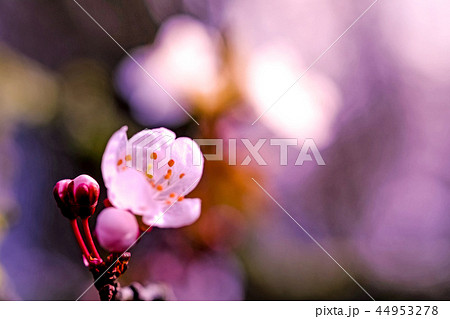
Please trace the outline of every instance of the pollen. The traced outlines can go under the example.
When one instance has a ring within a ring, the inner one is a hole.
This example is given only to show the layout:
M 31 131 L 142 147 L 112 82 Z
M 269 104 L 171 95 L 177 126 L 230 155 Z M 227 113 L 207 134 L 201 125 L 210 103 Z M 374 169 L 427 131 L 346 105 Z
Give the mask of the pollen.
M 157 160 L 157 155 L 154 151 L 151 155 L 151 159 L 155 160 L 156 158 Z
M 183 173 L 179 175 L 180 180 L 181 179 L 186 175 Z
M 159 184 L 159 185 L 156 186 L 156 188 L 158 191 L 162 191 L 163 190 L 163 186 Z
M 167 173 L 164 177 L 165 179 L 169 179 L 170 178 L 172 174 L 172 170 L 170 168 L 167 172 Z
M 117 165 L 117 166 L 121 166 L 123 164 L 123 160 L 122 159 L 118 160 Z
M 172 159 L 170 159 L 168 163 L 169 167 L 172 167 L 174 165 L 175 161 Z
M 131 161 L 132 160 L 132 156 L 128 154 L 127 156 L 126 154 L 125 160 L 127 161 Z

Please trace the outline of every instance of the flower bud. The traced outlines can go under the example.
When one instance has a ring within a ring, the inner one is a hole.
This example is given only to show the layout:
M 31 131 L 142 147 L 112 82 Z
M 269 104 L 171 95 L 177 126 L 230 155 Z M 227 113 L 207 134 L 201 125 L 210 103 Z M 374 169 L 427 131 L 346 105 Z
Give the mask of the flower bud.
M 70 219 L 74 219 L 78 216 L 83 219 L 91 216 L 94 212 L 98 201 L 100 189 L 98 183 L 91 177 L 87 175 L 80 175 L 73 180 L 65 179 L 58 182 L 54 187 L 53 194 L 59 208 L 64 216 Z
M 111 252 L 123 252 L 126 250 L 135 242 L 139 235 L 139 227 L 135 216 L 130 212 L 111 207 L 104 209 L 97 217 L 96 229 L 95 231 L 98 241 L 102 247 Z
M 53 194 L 56 202 L 62 213 L 65 217 L 70 219 L 74 219 L 78 216 L 71 210 L 69 203 L 68 196 L 68 186 L 73 181 L 69 179 L 65 179 L 58 182 L 57 182 L 53 190 Z
M 91 177 L 84 174 L 77 177 L 70 183 L 68 187 L 69 195 L 69 201 L 73 211 L 75 209 L 76 214 L 83 219 L 91 216 L 95 211 L 98 201 L 100 190 L 99 185 L 96 180 Z

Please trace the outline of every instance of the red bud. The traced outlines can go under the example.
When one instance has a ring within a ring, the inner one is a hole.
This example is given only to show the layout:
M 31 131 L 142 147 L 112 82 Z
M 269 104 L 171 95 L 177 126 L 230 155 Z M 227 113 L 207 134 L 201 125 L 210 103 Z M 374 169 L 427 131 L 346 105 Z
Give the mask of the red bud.
M 57 182 L 53 190 L 53 194 L 56 202 L 62 213 L 65 217 L 71 219 L 75 219 L 77 216 L 72 211 L 68 202 L 68 186 L 73 181 L 69 179 L 65 179 L 58 182 Z
M 82 219 L 90 217 L 94 212 L 99 199 L 100 188 L 96 180 L 89 176 L 84 174 L 77 177 L 73 180 L 69 180 L 67 179 L 59 181 L 54 188 L 54 193 L 55 199 L 64 216 L 70 219 L 74 219 L 78 216 L 82 218 Z

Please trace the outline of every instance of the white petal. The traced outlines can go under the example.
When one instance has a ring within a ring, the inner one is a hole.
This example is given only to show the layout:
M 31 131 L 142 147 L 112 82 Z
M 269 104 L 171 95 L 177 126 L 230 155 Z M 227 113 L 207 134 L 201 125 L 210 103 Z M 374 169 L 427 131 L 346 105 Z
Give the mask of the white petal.
M 192 199 L 185 199 L 180 202 L 176 202 L 173 206 L 167 206 L 159 215 L 152 218 L 149 218 L 145 216 L 143 218 L 143 222 L 150 226 L 153 226 L 163 228 L 177 228 L 189 225 L 193 223 L 199 218 L 201 210 L 201 200 L 197 198 Z
M 171 147 L 170 152 L 171 159 L 173 159 L 172 166 L 167 165 L 162 169 L 166 173 L 170 167 L 171 173 L 169 180 L 165 181 L 165 186 L 159 197 L 159 199 L 165 200 L 172 193 L 176 194 L 176 196 L 185 196 L 195 188 L 199 182 L 203 173 L 204 159 L 199 147 L 197 143 L 191 139 L 186 137 L 180 137 L 175 140 Z
M 113 205 L 118 208 L 128 210 L 137 215 L 149 215 L 151 216 L 156 214 L 161 210 L 160 203 L 155 199 L 157 191 L 149 184 L 146 178 L 142 173 L 130 168 L 118 173 L 112 180 L 108 189 L 108 198 Z
M 109 140 L 102 158 L 101 168 L 104 182 L 108 188 L 112 179 L 117 175 L 118 169 L 118 164 L 121 159 L 125 166 L 125 160 L 127 140 L 127 126 L 123 126 L 123 127 L 114 133 Z
M 158 163 L 165 160 L 166 162 L 170 159 L 166 159 L 166 150 L 171 146 L 175 139 L 175 133 L 165 128 L 157 128 L 159 129 L 144 130 L 134 135 L 129 141 L 127 147 L 127 154 L 131 155 L 131 161 L 128 165 L 142 172 L 153 175 L 153 171 L 149 171 L 149 164 L 151 164 L 152 169 Z M 156 154 L 156 160 L 152 159 L 152 154 Z

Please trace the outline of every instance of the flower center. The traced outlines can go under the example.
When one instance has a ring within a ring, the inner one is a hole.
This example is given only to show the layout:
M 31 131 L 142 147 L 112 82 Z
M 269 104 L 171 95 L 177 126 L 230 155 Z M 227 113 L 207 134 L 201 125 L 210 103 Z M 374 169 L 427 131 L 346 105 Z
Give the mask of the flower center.
M 164 163 L 161 161 L 156 163 L 155 162 L 158 158 L 158 154 L 155 152 L 151 152 L 145 159 L 135 160 L 131 154 L 127 154 L 124 159 L 119 159 L 117 163 L 118 169 L 125 170 L 128 168 L 133 168 L 145 174 L 147 180 L 151 186 L 159 192 L 163 192 L 171 183 L 175 182 L 174 169 L 173 169 L 176 163 L 174 159 L 170 159 L 167 163 L 168 169 L 165 164 L 160 169 L 158 164 Z M 168 195 L 166 201 L 165 199 L 166 204 L 170 205 L 177 201 L 181 201 L 185 198 L 179 194 L 173 192 Z M 185 176 L 185 173 L 179 174 L 177 179 L 180 180 Z M 144 166 L 147 169 L 143 169 Z M 148 153 L 144 151 L 143 153 Z

